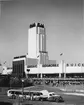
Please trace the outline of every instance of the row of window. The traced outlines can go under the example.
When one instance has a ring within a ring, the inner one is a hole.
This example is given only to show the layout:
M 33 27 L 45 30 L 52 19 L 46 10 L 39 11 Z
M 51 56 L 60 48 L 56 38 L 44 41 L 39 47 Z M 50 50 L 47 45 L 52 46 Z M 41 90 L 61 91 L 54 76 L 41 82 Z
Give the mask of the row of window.
M 17 61 L 13 62 L 13 73 L 16 73 L 18 74 L 21 73 L 19 74 L 23 73 L 24 69 L 24 60 L 20 61 Z
M 45 51 L 38 51 L 41 53 L 48 53 Z
M 23 56 L 17 56 L 13 58 L 15 59 L 22 58 L 26 58 L 26 55 L 21 55 Z
M 39 27 L 44 28 L 44 24 L 37 23 L 37 27 Z M 31 28 L 36 27 L 36 24 L 34 22 L 32 25 L 31 23 L 29 27 Z
M 26 67 L 31 68 L 37 67 L 37 65 L 29 65 Z

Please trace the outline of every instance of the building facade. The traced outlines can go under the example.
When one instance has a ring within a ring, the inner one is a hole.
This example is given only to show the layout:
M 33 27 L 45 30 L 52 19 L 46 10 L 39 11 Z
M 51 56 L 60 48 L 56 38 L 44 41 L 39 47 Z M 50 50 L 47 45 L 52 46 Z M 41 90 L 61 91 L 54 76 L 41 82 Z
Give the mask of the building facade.
M 22 56 L 14 57 L 13 62 L 13 70 L 12 74 L 23 77 L 24 73 L 26 76 L 29 75 L 32 77 L 59 77 L 59 78 L 64 77 L 64 78 L 69 77 L 77 77 L 75 76 L 83 77 L 84 79 L 84 64 L 77 64 L 79 65 L 75 64 L 76 65 L 72 64 L 65 64 L 65 63 L 62 59 L 61 62 L 57 63 L 56 60 L 49 60 L 48 51 L 47 53 L 46 46 L 46 35 L 45 26 L 43 24 L 37 23 L 32 23 L 34 24 L 30 24 L 28 32 L 28 54 L 24 56 Z
M 22 56 L 20 56 L 14 57 L 12 64 L 13 66 L 12 76 L 16 76 L 21 78 L 25 77 L 25 71 L 26 67 L 25 69 L 26 61 L 26 56 L 24 55 Z
M 48 61 L 48 52 L 46 50 L 46 34 L 44 25 L 39 23 L 32 23 L 34 24 L 30 24 L 28 32 L 28 58 L 39 59 L 40 64 L 45 63 Z

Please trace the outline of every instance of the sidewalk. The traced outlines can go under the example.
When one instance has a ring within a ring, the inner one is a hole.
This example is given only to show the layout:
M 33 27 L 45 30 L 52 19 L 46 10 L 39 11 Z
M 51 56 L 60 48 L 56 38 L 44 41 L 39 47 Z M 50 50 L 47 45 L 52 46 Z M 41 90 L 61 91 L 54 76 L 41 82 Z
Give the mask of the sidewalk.
M 76 90 L 71 89 L 67 89 L 61 88 L 60 90 L 67 92 L 77 92 L 84 93 L 84 90 L 80 90 L 76 89 Z
M 74 85 L 68 85 L 70 86 L 60 87 L 58 88 L 62 91 L 69 92 L 73 92 L 84 93 L 84 86 L 82 85 L 76 85 L 72 86 Z

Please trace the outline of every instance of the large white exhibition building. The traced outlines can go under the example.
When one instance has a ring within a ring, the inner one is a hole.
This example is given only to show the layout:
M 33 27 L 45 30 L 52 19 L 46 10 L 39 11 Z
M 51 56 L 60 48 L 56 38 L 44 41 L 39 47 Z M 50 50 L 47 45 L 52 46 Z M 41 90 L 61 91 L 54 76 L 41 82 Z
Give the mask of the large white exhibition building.
M 78 63 L 80 64 L 65 64 L 64 60 L 62 60 L 58 63 L 57 64 L 56 60 L 49 60 L 48 51 L 47 53 L 46 46 L 46 32 L 44 24 L 36 23 L 32 23 L 34 24 L 30 24 L 28 31 L 28 53 L 27 55 L 14 57 L 13 62 L 13 74 L 22 74 L 23 71 L 26 75 L 30 75 L 32 77 L 42 77 L 40 78 L 45 77 L 67 77 L 65 76 L 70 77 L 70 76 L 73 77 L 84 77 L 84 64 Z

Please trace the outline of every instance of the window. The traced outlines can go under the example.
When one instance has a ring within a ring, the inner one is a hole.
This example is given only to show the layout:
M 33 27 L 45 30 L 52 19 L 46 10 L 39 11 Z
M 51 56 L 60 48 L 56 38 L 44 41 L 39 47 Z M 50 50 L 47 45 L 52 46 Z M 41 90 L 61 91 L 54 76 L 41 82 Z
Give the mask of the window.
M 75 65 L 76 66 L 77 66 L 76 62 Z
M 21 95 L 21 92 L 18 91 L 14 93 L 17 95 Z
M 59 65 L 60 64 L 56 64 L 57 68 Z
M 28 92 L 24 92 L 24 95 L 30 95 L 30 93 Z
M 79 62 L 78 66 L 80 67 L 81 65 Z
M 14 91 L 10 91 L 9 93 L 14 94 Z
M 70 66 L 74 66 L 73 62 L 71 65 L 70 63 Z
M 84 68 L 84 63 L 82 65 Z
M 52 94 L 49 95 L 52 96 Z
M 67 68 L 69 65 L 70 64 L 66 64 Z

